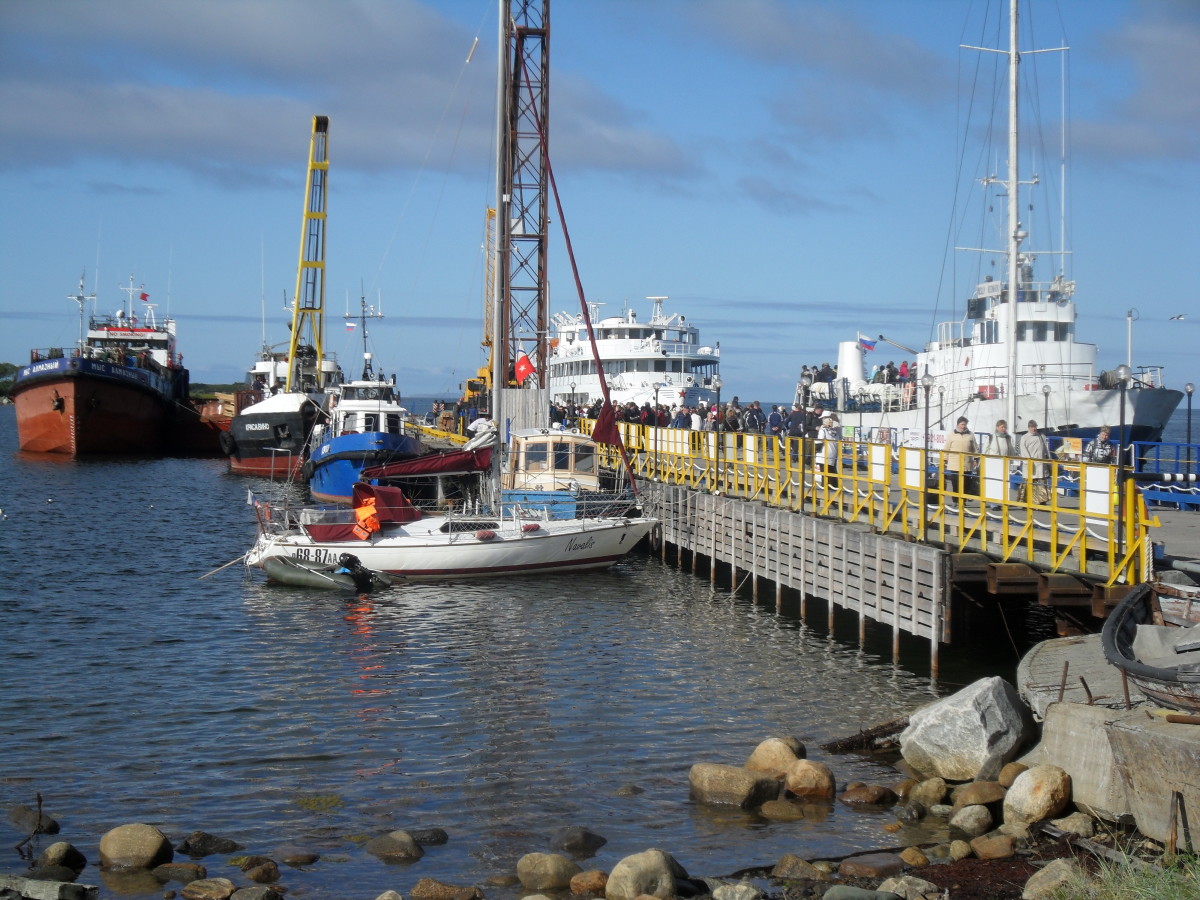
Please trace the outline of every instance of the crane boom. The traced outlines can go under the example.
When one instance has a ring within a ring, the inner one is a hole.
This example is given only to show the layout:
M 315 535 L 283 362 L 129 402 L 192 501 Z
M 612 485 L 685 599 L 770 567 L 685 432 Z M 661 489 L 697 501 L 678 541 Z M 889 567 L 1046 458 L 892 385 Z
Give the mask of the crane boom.
M 305 205 L 303 213 L 296 287 L 293 304 L 286 390 L 321 390 L 323 386 L 323 319 L 325 292 L 325 260 L 328 159 L 328 116 L 314 116 L 307 173 Z M 315 385 L 300 385 L 301 356 L 315 352 Z M 308 344 L 303 343 L 307 333 Z

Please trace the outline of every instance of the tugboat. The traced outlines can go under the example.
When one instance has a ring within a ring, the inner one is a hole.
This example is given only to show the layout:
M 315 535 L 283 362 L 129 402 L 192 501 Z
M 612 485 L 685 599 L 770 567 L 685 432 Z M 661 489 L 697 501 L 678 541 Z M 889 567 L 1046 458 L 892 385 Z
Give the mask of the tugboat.
M 360 298 L 361 308 L 358 322 L 363 342 L 363 370 L 359 379 L 338 385 L 331 390 L 328 426 L 319 424 L 314 428 L 308 460 L 303 464 L 302 473 L 315 500 L 351 504 L 354 484 L 361 480 L 364 467 L 378 466 L 420 455 L 426 451 L 418 438 L 405 432 L 406 411 L 401 405 L 393 374 L 390 380 L 374 372 L 372 354 L 368 349 L 367 319 L 383 317 Z M 353 317 L 346 315 L 347 323 L 353 323 Z

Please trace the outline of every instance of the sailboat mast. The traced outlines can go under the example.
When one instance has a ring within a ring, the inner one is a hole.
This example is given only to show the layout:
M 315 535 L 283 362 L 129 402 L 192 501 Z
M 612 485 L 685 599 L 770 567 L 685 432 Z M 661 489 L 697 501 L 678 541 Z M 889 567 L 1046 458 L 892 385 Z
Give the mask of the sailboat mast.
M 493 255 L 492 264 L 495 274 L 492 285 L 492 343 L 491 359 L 492 365 L 491 382 L 492 392 L 490 414 L 500 430 L 501 443 L 504 435 L 504 420 L 501 400 L 503 389 L 506 384 L 506 351 L 508 330 L 505 326 L 506 313 L 503 303 L 503 286 L 507 278 L 507 247 L 501 247 L 501 242 L 506 240 L 510 229 L 503 224 L 510 222 L 509 199 L 504 189 L 503 167 L 506 157 L 506 106 L 508 75 L 507 59 L 508 0 L 497 0 L 499 25 L 498 29 L 496 127 L 496 154 L 495 207 L 499 226 L 496 230 L 496 240 L 489 250 Z
M 1009 101 L 1008 181 L 1007 186 L 1008 276 L 1008 383 L 1006 413 L 1011 428 L 1019 430 L 1017 419 L 1018 371 L 1018 300 L 1020 292 L 1019 248 L 1026 234 L 1021 228 L 1019 218 L 1018 79 L 1020 58 L 1018 50 L 1018 14 L 1019 0 L 1010 0 L 1010 46 L 1008 55 Z

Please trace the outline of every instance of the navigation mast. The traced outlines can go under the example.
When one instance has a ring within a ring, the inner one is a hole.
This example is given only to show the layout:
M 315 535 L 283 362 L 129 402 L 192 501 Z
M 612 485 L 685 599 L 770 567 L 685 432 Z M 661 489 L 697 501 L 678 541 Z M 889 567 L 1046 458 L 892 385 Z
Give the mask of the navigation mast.
M 306 197 L 302 225 L 296 288 L 294 297 L 288 360 L 288 370 L 285 390 L 320 391 L 323 387 L 323 320 L 325 289 L 325 241 L 328 163 L 328 116 L 314 116 L 307 175 Z M 302 363 L 299 354 L 307 328 L 310 350 L 315 353 L 314 385 L 299 385 Z

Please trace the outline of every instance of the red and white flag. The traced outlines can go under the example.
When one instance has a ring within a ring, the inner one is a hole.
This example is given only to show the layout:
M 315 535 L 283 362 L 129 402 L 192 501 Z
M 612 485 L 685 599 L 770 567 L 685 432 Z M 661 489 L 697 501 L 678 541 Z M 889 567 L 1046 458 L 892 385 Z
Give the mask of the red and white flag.
M 524 380 L 534 373 L 535 369 L 526 352 L 522 351 L 516 360 L 515 369 L 515 376 L 518 384 L 522 384 Z

